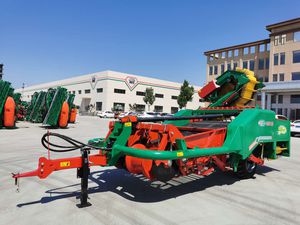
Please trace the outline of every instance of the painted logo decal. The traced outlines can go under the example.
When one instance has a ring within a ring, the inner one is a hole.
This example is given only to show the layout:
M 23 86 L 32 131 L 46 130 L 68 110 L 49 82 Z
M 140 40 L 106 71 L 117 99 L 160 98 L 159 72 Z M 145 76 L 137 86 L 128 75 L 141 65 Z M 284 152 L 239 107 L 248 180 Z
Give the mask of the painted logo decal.
M 285 134 L 287 133 L 287 128 L 285 126 L 281 125 L 278 127 L 278 135 Z
M 139 83 L 136 77 L 133 77 L 129 76 L 125 78 L 125 82 L 129 89 L 132 91 L 138 84 Z
M 269 126 L 274 126 L 274 122 L 272 121 L 259 120 L 258 123 L 258 125 L 262 127 Z

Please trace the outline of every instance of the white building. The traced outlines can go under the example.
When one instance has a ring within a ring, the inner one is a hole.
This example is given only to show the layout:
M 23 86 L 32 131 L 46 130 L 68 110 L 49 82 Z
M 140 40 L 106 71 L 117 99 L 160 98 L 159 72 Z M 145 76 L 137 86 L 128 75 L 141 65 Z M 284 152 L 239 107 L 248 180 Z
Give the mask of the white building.
M 110 110 L 115 107 L 119 107 L 128 112 L 130 109 L 129 105 L 136 104 L 139 111 L 148 111 L 148 107 L 143 100 L 146 88 L 150 87 L 153 88 L 156 98 L 154 104 L 150 107 L 150 111 L 164 112 L 169 113 L 174 113 L 178 111 L 177 97 L 180 92 L 180 86 L 183 84 L 147 77 L 112 71 L 104 71 L 85 75 L 47 83 L 32 86 L 21 89 L 17 89 L 16 92 L 22 93 L 22 100 L 29 101 L 34 92 L 56 87 L 61 86 L 67 88 L 69 92 L 76 94 L 74 103 L 79 106 L 81 112 L 86 112 L 91 104 L 95 111 L 101 111 Z M 188 103 L 186 108 L 192 109 L 196 109 L 204 104 L 199 102 L 199 98 L 197 91 L 201 88 L 198 86 L 194 86 L 195 92 L 192 101 Z

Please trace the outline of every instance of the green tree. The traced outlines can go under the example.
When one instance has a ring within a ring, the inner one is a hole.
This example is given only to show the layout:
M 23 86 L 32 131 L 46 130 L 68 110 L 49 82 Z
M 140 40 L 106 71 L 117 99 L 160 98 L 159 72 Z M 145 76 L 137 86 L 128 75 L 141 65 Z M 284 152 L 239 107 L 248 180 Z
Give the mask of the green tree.
M 185 80 L 184 80 L 183 84 L 180 89 L 180 93 L 178 97 L 177 102 L 179 106 L 180 110 L 181 109 L 185 107 L 186 107 L 188 101 L 191 101 L 193 98 L 194 91 L 194 87 L 193 86 L 189 86 L 189 82 Z
M 148 111 L 150 111 L 150 106 L 153 105 L 154 101 L 155 101 L 155 97 L 153 88 L 146 88 L 145 95 L 143 99 L 144 101 L 148 106 Z

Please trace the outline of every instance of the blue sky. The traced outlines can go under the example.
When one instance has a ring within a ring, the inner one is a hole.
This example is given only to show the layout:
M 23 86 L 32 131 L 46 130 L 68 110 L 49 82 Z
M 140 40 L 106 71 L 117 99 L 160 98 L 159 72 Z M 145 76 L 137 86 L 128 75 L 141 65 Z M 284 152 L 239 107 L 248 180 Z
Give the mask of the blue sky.
M 268 33 L 265 29 L 266 25 L 294 18 L 299 17 L 300 1 L 255 0 L 249 1 L 204 1 L 188 0 L 184 1 L 152 0 L 107 0 L 71 1 L 53 0 L 49 1 L 33 0 L 0 0 L 0 63 L 4 63 L 4 79 L 12 82 L 14 87 L 20 87 L 23 82 L 28 86 L 34 84 L 105 70 L 113 70 L 180 82 L 186 79 L 193 84 L 202 85 L 205 81 L 206 58 L 202 55 L 204 51 L 257 40 L 268 38 Z

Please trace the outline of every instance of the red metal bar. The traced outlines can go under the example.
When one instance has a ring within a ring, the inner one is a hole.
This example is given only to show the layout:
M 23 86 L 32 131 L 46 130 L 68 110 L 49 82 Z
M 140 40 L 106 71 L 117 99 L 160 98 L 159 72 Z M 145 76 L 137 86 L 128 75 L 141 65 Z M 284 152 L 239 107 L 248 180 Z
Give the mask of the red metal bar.
M 29 177 L 33 176 L 37 176 L 42 179 L 46 178 L 47 177 L 54 171 L 69 169 L 76 168 L 81 168 L 82 166 L 82 157 L 63 158 L 61 159 L 48 159 L 44 157 L 40 157 L 42 158 L 39 158 L 38 168 L 36 170 L 19 174 L 13 174 L 13 178 Z M 98 155 L 93 155 L 89 156 L 89 166 L 106 166 L 107 164 L 107 160 L 105 155 L 96 154 Z

